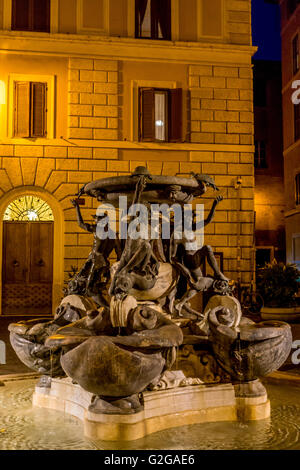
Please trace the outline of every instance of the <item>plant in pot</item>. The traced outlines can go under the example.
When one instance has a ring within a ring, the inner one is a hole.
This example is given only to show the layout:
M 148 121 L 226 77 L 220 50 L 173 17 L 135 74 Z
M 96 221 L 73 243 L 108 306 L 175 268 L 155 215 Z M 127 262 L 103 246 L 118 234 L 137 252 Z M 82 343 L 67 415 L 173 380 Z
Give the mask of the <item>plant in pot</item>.
M 289 264 L 279 263 L 275 262 L 268 263 L 263 267 L 258 270 L 257 277 L 257 290 L 264 300 L 264 305 L 261 311 L 261 316 L 263 320 L 272 320 L 276 319 L 282 321 L 294 321 L 300 319 L 300 305 L 296 296 L 297 293 L 300 286 L 300 272 L 294 264 Z

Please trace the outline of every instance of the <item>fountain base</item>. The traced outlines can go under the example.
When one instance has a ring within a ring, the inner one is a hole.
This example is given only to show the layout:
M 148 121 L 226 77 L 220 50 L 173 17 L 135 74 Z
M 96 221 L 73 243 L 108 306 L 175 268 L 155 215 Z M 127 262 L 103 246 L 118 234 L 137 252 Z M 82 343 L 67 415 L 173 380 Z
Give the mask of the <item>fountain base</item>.
M 143 393 L 144 410 L 128 415 L 114 415 L 94 413 L 88 410 L 92 398 L 92 394 L 84 390 L 78 384 L 73 384 L 70 378 L 63 379 L 52 379 L 51 387 L 42 387 L 36 386 L 33 398 L 33 405 L 38 407 L 56 410 L 68 413 L 80 419 L 84 425 L 84 435 L 89 438 L 107 441 L 129 441 L 139 439 L 156 432 L 175 427 L 201 423 L 228 421 L 259 420 L 268 418 L 270 414 L 270 404 L 265 390 L 262 386 L 257 393 L 243 396 L 236 390 L 241 387 L 232 384 L 206 385 L 196 385 Z

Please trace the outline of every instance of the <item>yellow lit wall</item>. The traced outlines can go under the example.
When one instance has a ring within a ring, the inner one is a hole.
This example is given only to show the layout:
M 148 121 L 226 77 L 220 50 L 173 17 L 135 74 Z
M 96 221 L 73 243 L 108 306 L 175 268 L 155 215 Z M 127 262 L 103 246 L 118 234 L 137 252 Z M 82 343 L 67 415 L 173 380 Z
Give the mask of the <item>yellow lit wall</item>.
M 14 74 L 19 74 L 24 75 L 25 80 L 26 74 L 47 75 L 53 75 L 54 71 L 56 76 L 55 91 L 57 107 L 56 116 L 56 131 L 55 133 L 57 137 L 67 137 L 67 124 L 68 82 L 68 61 L 66 58 L 39 56 L 9 54 L 1 57 L 0 80 L 3 80 L 9 87 L 9 75 Z M 8 101 L 3 110 L 5 120 L 1 121 L 0 126 L 0 135 L 2 138 L 7 136 L 7 125 L 6 120 L 8 113 L 8 109 L 12 104 Z
M 70 199 L 85 183 L 99 178 L 129 174 L 138 164 L 146 165 L 153 174 L 188 175 L 192 172 L 213 175 L 224 196 L 224 201 L 218 207 L 214 222 L 206 228 L 206 241 L 216 250 L 224 253 L 224 272 L 231 278 L 247 283 L 251 280 L 250 263 L 253 235 L 254 191 L 252 75 L 251 58 L 255 50 L 250 45 L 250 0 L 222 0 L 223 10 L 218 7 L 215 17 L 204 23 L 195 0 L 173 2 L 172 15 L 178 15 L 178 35 L 177 42 L 134 39 L 132 0 L 110 0 L 107 18 L 110 37 L 96 31 L 100 23 L 80 24 L 88 29 L 77 34 L 80 10 L 75 0 L 58 0 L 57 34 L 0 31 L 1 51 L 0 79 L 8 83 L 9 74 L 43 74 L 55 77 L 55 97 L 56 109 L 54 115 L 55 139 L 13 139 L 7 133 L 7 123 L 1 120 L 0 143 L 0 202 L 15 197 L 15 191 L 26 194 L 33 189 L 51 204 L 55 199 L 57 228 L 62 231 L 62 238 L 57 238 L 64 261 L 63 274 L 67 280 L 71 266 L 80 267 L 90 251 L 92 237 L 79 228 Z M 137 87 L 145 85 L 171 88 L 180 86 L 183 90 L 183 141 L 179 143 L 139 142 L 136 133 L 138 119 L 134 99 Z M 98 202 L 88 197 L 82 213 L 86 221 L 91 221 Z M 223 28 L 221 37 L 201 37 L 202 30 L 216 34 L 216 24 L 220 24 L 221 15 Z M 206 197 L 196 202 L 203 202 L 207 213 L 216 194 L 210 191 Z M 234 185 L 240 176 L 244 186 L 238 193 Z M 4 106 L 4 115 L 8 116 L 9 102 Z M 56 284 L 56 298 L 60 293 L 60 285 Z M 212 0 L 212 5 L 218 6 L 221 0 Z M 239 255 L 241 259 L 239 274 L 237 260 Z M 81 12 L 83 18 L 88 17 L 88 11 Z

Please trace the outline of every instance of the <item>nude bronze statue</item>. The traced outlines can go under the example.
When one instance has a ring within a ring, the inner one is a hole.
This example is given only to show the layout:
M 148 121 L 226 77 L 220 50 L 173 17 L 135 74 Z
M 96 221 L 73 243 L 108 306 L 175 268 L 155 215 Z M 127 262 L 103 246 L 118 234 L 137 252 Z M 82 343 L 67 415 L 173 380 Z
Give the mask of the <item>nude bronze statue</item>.
M 121 248 L 117 234 L 113 233 L 105 239 L 100 239 L 97 235 L 97 224 L 102 220 L 104 216 L 94 216 L 95 222 L 96 223 L 92 224 L 84 222 L 81 212 L 78 198 L 70 200 L 72 204 L 76 209 L 77 221 L 80 228 L 90 233 L 93 233 L 93 242 L 92 249 L 87 260 L 82 267 L 79 272 L 74 278 L 70 280 L 68 287 L 68 294 L 75 293 L 84 295 L 88 295 L 94 298 L 98 305 L 107 305 L 107 302 L 102 294 L 102 288 L 104 288 L 110 277 L 110 264 L 108 259 L 114 248 L 118 257 L 120 257 Z
M 146 395 L 140 394 L 159 389 L 163 383 L 170 389 L 170 380 L 165 375 L 179 372 L 187 379 L 202 379 L 206 374 L 193 375 L 196 370 L 203 370 L 200 357 L 202 352 L 231 377 L 224 378 L 222 373 L 218 379 L 248 382 L 277 368 L 285 361 L 291 348 L 292 340 L 289 325 L 266 322 L 258 324 L 241 319 L 241 305 L 231 294 L 228 278 L 221 272 L 210 244 L 199 246 L 187 231 L 177 239 L 175 214 L 167 238 L 163 233 L 163 214 L 156 219 L 155 233 L 149 233 L 149 217 L 154 205 L 164 203 L 181 208 L 196 197 L 202 196 L 209 188 L 217 190 L 213 178 L 207 175 L 194 174 L 190 177 L 150 175 L 146 167 L 138 167 L 132 174 L 105 178 L 86 184 L 72 202 L 76 210 L 78 225 L 93 236 L 93 245 L 87 260 L 68 286 L 67 296 L 62 299 L 53 320 L 45 319 L 10 324 L 11 343 L 19 358 L 30 367 L 50 377 L 44 382 L 51 387 L 51 377 L 62 377 L 66 374 L 75 385 L 93 394 L 89 412 L 108 414 L 133 414 L 142 410 Z M 119 195 L 126 195 L 130 204 L 144 204 L 149 211 L 140 217 L 144 208 L 138 206 L 127 215 L 129 223 L 126 240 L 119 240 L 117 233 L 112 232 L 103 240 L 98 229 L 106 216 L 96 216 L 94 223 L 86 223 L 81 215 L 79 199 L 82 194 L 119 206 Z M 199 292 L 205 292 L 203 313 L 193 309 L 188 302 Z M 208 215 L 202 223 L 205 228 L 213 219 L 216 208 L 223 198 L 219 194 L 214 200 Z M 214 274 L 210 276 L 203 272 L 202 265 L 206 260 Z M 130 227 L 140 227 L 141 236 L 133 236 Z M 118 261 L 110 266 L 110 258 L 114 249 Z M 195 234 L 193 215 L 191 210 L 191 232 Z M 184 386 L 200 382 L 187 381 Z
M 220 270 L 212 249 L 211 245 L 205 245 L 198 249 L 190 249 L 188 245 L 192 242 L 185 235 L 179 240 L 176 239 L 173 231 L 170 247 L 170 256 L 171 262 L 185 277 L 190 287 L 180 300 L 180 301 L 175 304 L 175 308 L 180 316 L 181 314 L 181 310 L 187 303 L 193 297 L 199 292 L 207 291 L 212 288 L 215 280 L 224 281 L 224 287 L 228 280 Z M 207 218 L 203 222 L 204 227 L 210 223 L 213 219 L 217 205 L 224 199 L 220 194 L 215 199 Z M 201 267 L 204 263 L 206 259 L 214 273 L 214 277 L 204 277 L 202 271 Z M 173 311 L 173 302 L 171 307 Z
M 132 238 L 128 232 L 123 252 L 113 277 L 109 291 L 110 296 L 121 296 L 126 294 L 133 288 L 143 290 L 151 289 L 154 286 L 159 267 L 159 262 L 153 251 L 152 243 L 147 239 L 140 237 L 136 239 Z M 138 179 L 133 199 L 133 204 L 138 204 L 142 193 L 147 183 L 147 175 L 137 175 Z M 132 216 L 130 220 L 134 220 Z

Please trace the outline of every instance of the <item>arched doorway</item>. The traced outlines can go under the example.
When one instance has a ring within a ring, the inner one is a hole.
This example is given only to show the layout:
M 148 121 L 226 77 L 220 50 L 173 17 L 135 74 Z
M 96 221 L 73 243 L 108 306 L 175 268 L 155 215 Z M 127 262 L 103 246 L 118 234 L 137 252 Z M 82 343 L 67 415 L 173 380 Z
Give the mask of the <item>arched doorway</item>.
M 50 194 L 41 188 L 32 187 L 18 188 L 5 195 L 0 201 L 0 247 L 2 248 L 0 256 L 1 274 L 2 279 L 0 292 L 1 298 L 0 302 L 2 315 L 45 315 L 52 314 L 61 297 L 63 281 L 63 237 L 64 231 L 63 212 L 58 201 Z
M 32 315 L 39 314 L 46 315 L 52 313 L 53 262 L 53 213 L 47 202 L 37 196 L 26 194 L 12 201 L 5 210 L 3 225 L 3 272 L 2 295 L 2 310 L 4 315 L 13 315 L 17 313 L 23 315 Z

